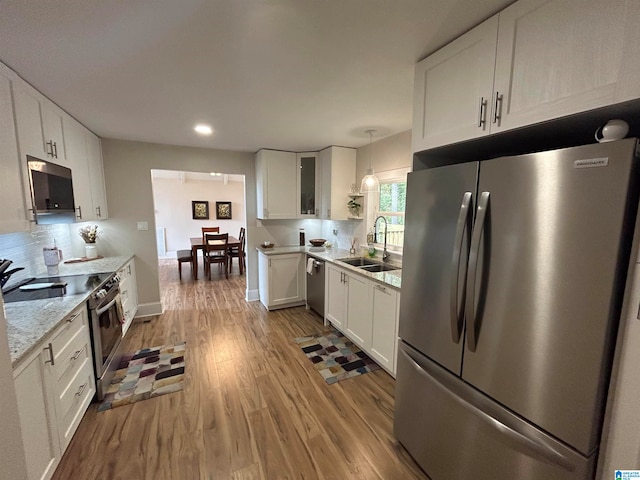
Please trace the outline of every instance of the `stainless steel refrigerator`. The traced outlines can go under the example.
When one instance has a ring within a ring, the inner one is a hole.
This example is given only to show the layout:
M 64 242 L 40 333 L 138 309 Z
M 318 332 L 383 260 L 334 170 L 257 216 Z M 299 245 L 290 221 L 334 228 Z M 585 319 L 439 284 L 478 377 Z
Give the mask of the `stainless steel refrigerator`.
M 409 174 L 404 251 L 394 429 L 396 436 L 433 480 L 473 479 L 570 480 L 593 478 L 596 463 L 616 332 L 620 315 L 638 201 L 638 139 L 627 140 L 432 168 Z

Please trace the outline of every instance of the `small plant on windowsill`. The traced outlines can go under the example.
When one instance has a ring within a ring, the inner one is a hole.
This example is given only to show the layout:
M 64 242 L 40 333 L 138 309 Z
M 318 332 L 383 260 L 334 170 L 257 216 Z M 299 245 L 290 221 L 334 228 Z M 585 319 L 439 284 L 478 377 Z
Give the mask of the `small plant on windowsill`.
M 347 205 L 350 213 L 355 217 L 360 217 L 361 204 L 356 201 L 355 199 L 350 199 Z

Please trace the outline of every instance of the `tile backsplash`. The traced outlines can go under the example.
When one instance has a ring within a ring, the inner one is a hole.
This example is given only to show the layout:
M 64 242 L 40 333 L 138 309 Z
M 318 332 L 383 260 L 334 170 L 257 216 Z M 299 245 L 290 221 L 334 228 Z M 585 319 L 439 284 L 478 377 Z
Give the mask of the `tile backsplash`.
M 54 240 L 58 248 L 61 249 L 65 258 L 72 258 L 72 249 L 69 225 L 36 225 L 32 227 L 32 231 L 0 235 L 0 259 L 12 259 L 13 263 L 9 268 L 25 267 L 25 270 L 18 272 L 11 277 L 8 284 L 30 277 L 46 275 L 42 249 L 53 246 Z

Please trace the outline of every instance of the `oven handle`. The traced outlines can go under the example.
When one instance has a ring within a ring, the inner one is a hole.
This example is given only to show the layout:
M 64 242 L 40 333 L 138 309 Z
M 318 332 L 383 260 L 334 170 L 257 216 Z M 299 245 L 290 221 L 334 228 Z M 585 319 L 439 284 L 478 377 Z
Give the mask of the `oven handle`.
M 114 304 L 120 300 L 120 296 L 118 293 L 115 298 L 106 305 L 103 307 L 96 309 L 96 313 L 98 316 L 110 309 Z

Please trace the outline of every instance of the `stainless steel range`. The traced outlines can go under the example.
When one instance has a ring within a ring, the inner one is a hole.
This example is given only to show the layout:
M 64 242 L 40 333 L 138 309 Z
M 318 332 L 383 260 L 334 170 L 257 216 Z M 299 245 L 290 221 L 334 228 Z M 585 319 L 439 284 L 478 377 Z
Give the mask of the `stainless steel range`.
M 90 328 L 94 357 L 94 363 L 97 385 L 97 396 L 99 401 L 104 398 L 104 393 L 112 378 L 120 362 L 122 354 L 120 348 L 123 335 L 122 326 L 125 320 L 122 305 L 119 288 L 120 279 L 117 274 L 112 274 L 106 281 L 88 300 L 88 306 L 90 321 Z

